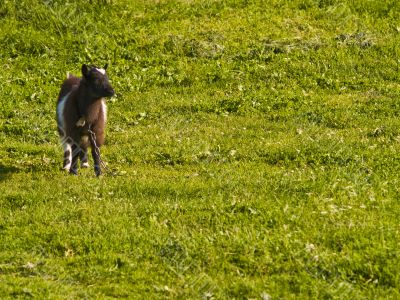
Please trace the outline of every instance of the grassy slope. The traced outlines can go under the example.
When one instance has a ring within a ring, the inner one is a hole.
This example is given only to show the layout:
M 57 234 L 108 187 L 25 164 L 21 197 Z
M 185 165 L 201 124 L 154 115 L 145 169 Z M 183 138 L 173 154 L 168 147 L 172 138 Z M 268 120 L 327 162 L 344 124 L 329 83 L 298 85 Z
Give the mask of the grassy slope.
M 93 1 L 96 5 L 70 1 L 7 0 L 0 3 L 0 230 L 0 297 L 77 298 L 237 298 L 294 298 L 354 299 L 399 297 L 399 147 L 399 30 L 400 5 L 398 1 L 181 1 Z M 118 95 L 109 102 L 108 141 L 103 151 L 105 160 L 120 176 L 95 178 L 92 170 L 83 170 L 78 178 L 60 172 L 62 155 L 55 129 L 55 101 L 59 86 L 67 71 L 78 73 L 81 63 L 93 62 L 99 64 L 110 61 L 109 75 Z

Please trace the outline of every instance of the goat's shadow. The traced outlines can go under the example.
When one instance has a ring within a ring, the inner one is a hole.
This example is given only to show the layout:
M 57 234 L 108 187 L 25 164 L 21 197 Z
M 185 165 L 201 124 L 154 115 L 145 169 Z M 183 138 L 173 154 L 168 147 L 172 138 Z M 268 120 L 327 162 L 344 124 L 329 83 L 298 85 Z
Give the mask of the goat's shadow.
M 3 181 L 4 181 L 11 175 L 19 172 L 21 170 L 13 166 L 8 166 L 1 164 L 0 165 L 0 182 Z

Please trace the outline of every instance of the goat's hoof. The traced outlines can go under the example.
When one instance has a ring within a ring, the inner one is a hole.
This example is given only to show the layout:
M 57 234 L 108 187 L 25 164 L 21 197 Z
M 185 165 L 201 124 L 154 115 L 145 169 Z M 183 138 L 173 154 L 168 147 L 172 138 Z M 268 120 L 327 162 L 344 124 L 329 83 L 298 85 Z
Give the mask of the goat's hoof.
M 84 168 L 88 168 L 89 167 L 89 163 L 87 162 L 83 162 L 82 164 L 81 162 L 81 167 Z
M 69 174 L 74 175 L 78 175 L 78 171 L 76 170 L 70 169 L 69 172 Z
M 70 166 L 63 166 L 61 169 L 61 171 L 66 172 L 68 173 L 70 170 Z
M 102 173 L 101 167 L 99 165 L 95 165 L 94 168 L 95 174 L 98 178 Z

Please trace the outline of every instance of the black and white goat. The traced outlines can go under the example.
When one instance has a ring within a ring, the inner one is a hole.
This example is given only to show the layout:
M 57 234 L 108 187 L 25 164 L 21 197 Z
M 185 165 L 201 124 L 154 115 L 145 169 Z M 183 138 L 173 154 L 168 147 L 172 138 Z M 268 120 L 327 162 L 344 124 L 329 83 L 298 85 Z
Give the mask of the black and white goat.
M 81 167 L 88 167 L 88 157 L 87 152 L 90 145 L 94 164 L 94 169 L 97 176 L 101 175 L 101 162 L 99 148 L 104 144 L 105 136 L 105 129 L 107 108 L 104 97 L 110 97 L 114 95 L 114 91 L 106 74 L 107 64 L 102 68 L 98 68 L 94 66 L 88 66 L 84 64 L 82 67 L 82 77 L 79 78 L 72 75 L 68 75 L 66 80 L 62 84 L 57 103 L 57 118 L 58 130 L 64 150 L 64 157 L 63 168 L 73 174 L 78 175 L 78 157 L 81 161 Z

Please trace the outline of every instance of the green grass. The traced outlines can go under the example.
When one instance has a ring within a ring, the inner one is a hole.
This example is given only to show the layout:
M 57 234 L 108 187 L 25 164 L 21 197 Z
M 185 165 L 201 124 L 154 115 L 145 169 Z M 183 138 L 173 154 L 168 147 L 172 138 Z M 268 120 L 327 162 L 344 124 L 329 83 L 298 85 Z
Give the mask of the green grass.
M 6 0 L 0 2 L 0 292 L 0 298 L 79 299 L 398 299 L 400 286 L 399 218 L 400 214 L 400 75 L 399 71 L 400 37 L 400 2 L 371 0 L 337 1 L 333 0 L 255 1 L 144 1 Z M 82 63 L 102 64 L 110 62 L 109 77 L 118 94 L 108 102 L 109 120 L 103 158 L 116 176 L 95 177 L 93 170 L 81 170 L 78 178 L 61 172 L 62 152 L 56 131 L 55 104 L 60 85 L 67 71 L 78 74 Z

